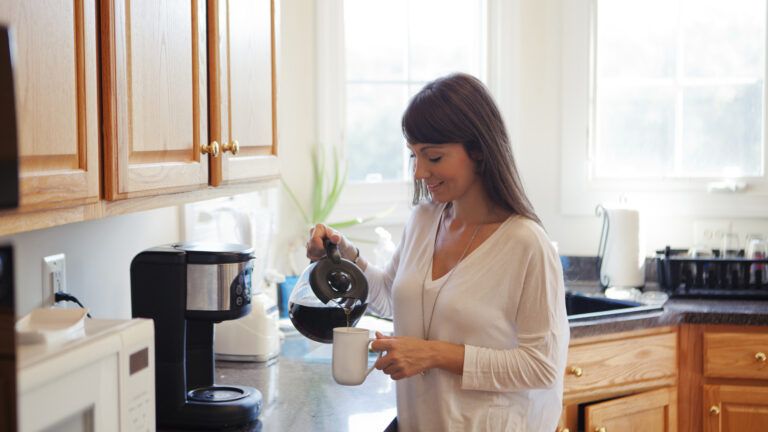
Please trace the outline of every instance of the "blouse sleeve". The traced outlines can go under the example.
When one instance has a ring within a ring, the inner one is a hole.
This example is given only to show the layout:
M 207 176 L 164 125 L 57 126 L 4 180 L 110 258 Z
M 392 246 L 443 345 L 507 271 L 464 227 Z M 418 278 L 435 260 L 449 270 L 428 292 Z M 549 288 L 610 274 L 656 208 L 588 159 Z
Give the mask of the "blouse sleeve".
M 373 265 L 369 262 L 364 274 L 368 281 L 369 286 L 368 303 L 368 308 L 381 317 L 392 318 L 393 314 L 392 307 L 392 288 L 401 255 L 405 237 L 405 230 L 401 239 L 390 262 L 382 269 Z
M 516 318 L 518 346 L 512 349 L 494 349 L 469 345 L 465 345 L 464 364 L 461 389 L 504 392 L 517 390 L 549 388 L 562 379 L 566 361 L 570 333 L 565 308 L 565 300 L 562 270 L 559 258 L 553 248 L 548 244 L 539 248 L 530 255 L 528 262 Z

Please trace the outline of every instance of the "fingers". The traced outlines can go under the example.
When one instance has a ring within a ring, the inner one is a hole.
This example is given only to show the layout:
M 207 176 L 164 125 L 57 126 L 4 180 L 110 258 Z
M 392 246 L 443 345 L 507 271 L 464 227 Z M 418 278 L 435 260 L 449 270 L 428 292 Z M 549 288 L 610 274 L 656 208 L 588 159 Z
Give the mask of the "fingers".
M 333 243 L 338 244 L 342 241 L 342 235 L 337 231 L 323 224 L 317 224 L 312 228 L 310 230 L 310 237 L 306 245 L 307 253 L 307 257 L 312 260 L 321 259 L 325 254 L 324 240 L 327 238 Z

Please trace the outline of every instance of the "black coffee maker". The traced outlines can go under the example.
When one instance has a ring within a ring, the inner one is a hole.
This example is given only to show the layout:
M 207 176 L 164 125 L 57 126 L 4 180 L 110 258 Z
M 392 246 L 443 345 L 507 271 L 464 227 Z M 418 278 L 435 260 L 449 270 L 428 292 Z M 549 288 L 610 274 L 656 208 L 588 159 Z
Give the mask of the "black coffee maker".
M 183 243 L 151 248 L 140 253 L 132 260 L 131 271 L 132 316 L 153 319 L 155 327 L 156 413 L 158 425 L 168 427 L 217 429 L 244 424 L 256 420 L 260 412 L 262 397 L 258 390 L 250 387 L 214 384 L 215 367 L 213 347 L 214 323 L 243 317 L 251 311 L 251 277 L 254 257 L 253 250 L 244 245 L 232 244 Z

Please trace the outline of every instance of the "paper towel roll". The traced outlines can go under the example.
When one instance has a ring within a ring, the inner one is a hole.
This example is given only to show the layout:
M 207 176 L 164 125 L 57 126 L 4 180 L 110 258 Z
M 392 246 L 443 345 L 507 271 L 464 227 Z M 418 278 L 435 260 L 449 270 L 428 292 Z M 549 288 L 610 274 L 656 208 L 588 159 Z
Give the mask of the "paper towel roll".
M 645 258 L 643 252 L 640 229 L 640 219 L 638 210 L 623 208 L 615 208 L 600 206 L 597 213 L 607 219 L 607 225 L 603 232 L 602 262 L 600 276 L 601 283 L 608 287 L 642 287 L 645 281 L 644 274 Z

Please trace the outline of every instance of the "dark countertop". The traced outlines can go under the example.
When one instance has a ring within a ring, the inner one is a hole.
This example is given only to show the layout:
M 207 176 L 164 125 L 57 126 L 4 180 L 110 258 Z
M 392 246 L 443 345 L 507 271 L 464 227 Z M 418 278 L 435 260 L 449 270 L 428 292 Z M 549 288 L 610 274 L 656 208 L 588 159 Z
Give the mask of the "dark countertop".
M 263 395 L 263 407 L 259 422 L 236 429 L 242 431 L 310 432 L 383 431 L 396 415 L 395 384 L 388 376 L 377 370 L 372 372 L 361 386 L 341 386 L 333 380 L 331 372 L 331 345 L 311 341 L 296 333 L 285 337 L 280 356 L 268 363 L 247 363 L 216 361 L 216 384 L 234 384 L 256 387 Z M 368 361 L 371 365 L 376 357 L 373 353 Z
M 286 336 L 280 357 L 266 364 L 256 363 L 217 362 L 217 383 L 253 386 L 262 392 L 264 403 L 259 422 L 236 429 L 243 431 L 318 431 L 383 431 L 396 414 L 394 382 L 381 372 L 374 370 L 362 385 L 346 387 L 335 383 L 331 375 L 331 345 L 315 343 L 297 334 Z M 575 322 L 571 322 L 571 339 L 610 333 L 686 323 L 748 325 L 768 325 L 768 301 L 712 300 L 685 300 L 671 299 L 665 304 L 663 310 L 658 312 Z

